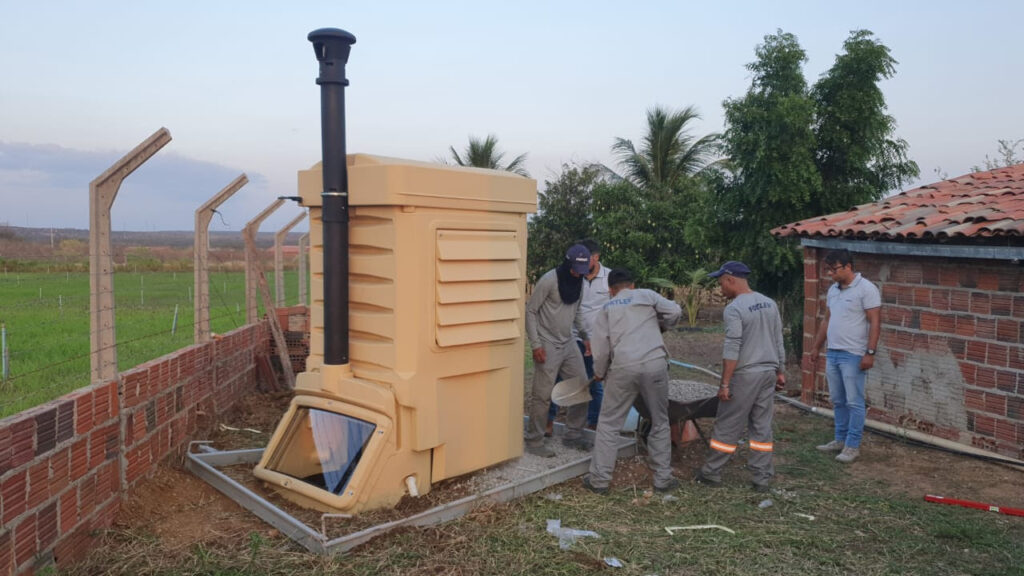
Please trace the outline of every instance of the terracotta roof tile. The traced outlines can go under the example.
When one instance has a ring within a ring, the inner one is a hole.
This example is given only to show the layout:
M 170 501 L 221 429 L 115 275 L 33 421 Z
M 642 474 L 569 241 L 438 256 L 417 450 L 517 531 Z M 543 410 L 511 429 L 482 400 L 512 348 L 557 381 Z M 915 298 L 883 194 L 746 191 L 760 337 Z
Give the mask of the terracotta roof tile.
M 930 239 L 996 237 L 1024 237 L 1024 163 L 990 171 L 969 174 L 923 186 L 868 204 L 853 207 L 849 210 L 807 219 L 777 227 L 770 232 L 779 237 L 793 236 L 804 237 L 843 237 L 881 239 Z

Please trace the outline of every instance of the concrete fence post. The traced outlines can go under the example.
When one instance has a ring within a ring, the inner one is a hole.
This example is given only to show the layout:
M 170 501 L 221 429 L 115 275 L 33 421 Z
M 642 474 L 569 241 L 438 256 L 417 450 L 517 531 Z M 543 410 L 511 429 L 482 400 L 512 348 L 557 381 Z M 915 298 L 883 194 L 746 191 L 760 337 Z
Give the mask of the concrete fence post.
M 257 268 L 260 264 L 255 243 L 260 224 L 284 203 L 284 199 L 277 199 L 246 224 L 243 230 L 243 237 L 247 246 L 252 248 L 245 251 L 246 306 L 246 322 L 250 324 L 255 323 L 258 317 L 257 300 L 256 292 L 258 287 Z
M 303 211 L 284 227 L 275 233 L 274 254 L 275 278 L 275 301 L 277 307 L 283 307 L 286 305 L 283 269 L 283 252 L 282 247 L 285 239 L 289 231 L 295 226 L 306 218 L 306 213 Z
M 161 128 L 90 183 L 90 342 L 91 378 L 93 382 L 114 380 L 117 376 L 117 361 L 113 281 L 114 269 L 111 246 L 111 208 L 122 181 L 170 141 L 172 137 L 166 128 Z
M 195 211 L 194 244 L 194 343 L 198 344 L 210 341 L 209 264 L 208 258 L 209 246 L 209 227 L 213 214 L 217 207 L 229 198 L 248 182 L 247 175 L 243 173 Z
M 298 246 L 298 303 L 303 306 L 308 306 L 307 291 L 307 258 L 308 252 L 309 234 L 307 233 L 299 237 Z

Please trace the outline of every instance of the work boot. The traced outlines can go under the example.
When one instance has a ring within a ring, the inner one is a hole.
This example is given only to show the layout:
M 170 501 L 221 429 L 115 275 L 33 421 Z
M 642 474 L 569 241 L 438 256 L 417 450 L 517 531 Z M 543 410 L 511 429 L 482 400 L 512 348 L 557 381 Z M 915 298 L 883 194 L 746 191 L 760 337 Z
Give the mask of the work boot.
M 702 471 L 698 471 L 694 478 L 694 482 L 700 485 L 711 487 L 720 487 L 722 484 L 721 480 L 717 480 L 711 479 L 703 475 Z
M 680 481 L 675 478 L 671 478 L 670 481 L 663 486 L 654 486 L 654 491 L 658 493 L 666 493 L 674 491 L 680 487 Z
M 845 443 L 837 440 L 833 440 L 825 444 L 816 446 L 816 450 L 823 452 L 839 452 L 843 451 L 845 447 Z
M 591 482 L 591 476 L 588 474 L 583 477 L 582 482 L 583 487 L 588 490 L 597 494 L 602 495 L 607 494 L 609 487 L 600 487 L 594 486 Z
M 568 438 L 563 438 L 562 443 L 564 446 L 585 452 L 589 452 L 593 447 L 593 443 L 582 436 L 570 439 Z
M 857 459 L 859 455 L 859 448 L 844 447 L 841 453 L 835 457 L 835 460 L 842 463 L 850 463 Z
M 751 482 L 751 488 L 757 493 L 766 493 L 770 492 L 771 488 L 770 484 L 762 484 L 755 482 Z
M 531 445 L 527 444 L 525 447 L 525 451 L 531 454 L 542 457 L 547 458 L 553 457 L 557 454 L 550 448 L 544 444 Z

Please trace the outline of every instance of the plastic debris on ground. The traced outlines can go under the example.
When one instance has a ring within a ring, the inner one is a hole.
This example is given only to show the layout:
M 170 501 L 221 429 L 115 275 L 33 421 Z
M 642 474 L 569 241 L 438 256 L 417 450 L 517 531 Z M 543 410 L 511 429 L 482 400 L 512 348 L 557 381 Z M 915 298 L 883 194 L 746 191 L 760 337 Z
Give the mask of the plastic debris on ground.
M 606 557 L 603 559 L 605 564 L 611 567 L 619 568 L 624 567 L 622 563 L 618 558 L 614 557 Z
M 561 501 L 563 498 L 562 494 L 558 493 L 550 493 L 545 496 L 546 499 L 554 501 Z
M 587 530 L 581 530 L 561 527 L 561 521 L 557 519 L 547 519 L 547 532 L 552 534 L 558 537 L 560 549 L 565 550 L 569 548 L 577 539 L 587 537 L 600 538 L 599 534 L 593 531 Z
M 795 516 L 805 519 L 809 521 L 813 521 L 816 519 L 815 516 L 807 514 L 801 513 L 794 513 Z
M 770 507 L 774 504 L 772 500 L 770 499 L 765 499 L 760 502 L 758 506 L 759 509 L 765 509 Z
M 735 531 L 729 528 L 719 525 L 691 525 L 689 526 L 681 526 L 665 527 L 665 529 L 669 535 L 674 535 L 675 531 L 708 529 L 718 529 L 727 532 L 731 534 L 735 534 Z

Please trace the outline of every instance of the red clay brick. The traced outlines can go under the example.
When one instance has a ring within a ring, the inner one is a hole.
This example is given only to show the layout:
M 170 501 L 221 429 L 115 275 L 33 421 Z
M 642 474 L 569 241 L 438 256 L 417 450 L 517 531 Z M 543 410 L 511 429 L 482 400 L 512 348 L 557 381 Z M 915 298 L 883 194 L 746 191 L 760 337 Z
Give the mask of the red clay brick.
M 969 389 L 964 390 L 965 400 L 965 408 L 976 410 L 983 410 L 985 406 L 984 399 L 984 394 L 981 390 Z
M 931 307 L 931 289 L 927 287 L 913 287 L 913 301 L 915 306 L 920 307 Z
M 12 532 L 6 529 L 0 532 L 0 574 L 13 574 L 15 566 L 14 561 L 14 554 Z
M 996 337 L 1000 342 L 1008 343 L 1019 343 L 1022 329 L 1021 322 L 1011 319 L 1001 318 L 997 320 Z
M 93 423 L 93 395 L 90 393 L 80 393 L 75 398 L 75 432 L 79 435 L 85 435 L 92 429 Z
M 938 316 L 938 322 L 937 331 L 946 334 L 956 334 L 956 317 L 952 315 L 940 314 Z
M 34 509 L 49 498 L 49 462 L 47 458 L 29 467 L 28 474 L 28 496 L 27 505 L 29 509 Z
M 999 344 L 989 343 L 987 346 L 987 364 L 994 366 L 1005 367 L 1008 363 L 1009 351 L 1008 347 Z
M 14 473 L 7 477 L 0 485 L 0 497 L 2 497 L 3 516 L 2 521 L 3 525 L 8 526 L 18 516 L 26 511 L 28 479 L 27 469 Z
M 1015 444 L 1018 442 L 1018 428 L 1014 423 L 1001 419 L 996 419 L 995 426 L 995 437 L 999 440 Z
M 72 481 L 76 481 L 85 475 L 89 470 L 89 451 L 88 438 L 82 437 L 75 441 L 71 446 L 70 475 Z
M 37 531 L 38 545 L 40 550 L 46 550 L 50 548 L 56 540 L 58 533 L 58 523 L 57 502 L 55 501 L 40 510 L 37 514 Z
M 42 411 L 35 415 L 35 428 L 36 434 L 35 447 L 35 456 L 40 456 L 54 449 L 57 441 L 57 408 L 53 407 Z
M 935 313 L 928 311 L 920 311 L 920 329 L 927 331 L 937 331 L 938 329 L 939 317 Z
M 978 366 L 976 374 L 975 383 L 978 387 L 992 389 L 996 387 L 996 372 L 993 368 L 986 366 Z
M 990 416 L 980 414 L 976 414 L 974 418 L 975 426 L 975 432 L 983 435 L 992 437 L 995 433 L 995 419 Z
M 950 310 L 951 304 L 951 292 L 947 289 L 933 289 L 931 296 L 931 307 L 936 310 L 942 311 L 946 311 Z
M 17 468 L 31 461 L 34 456 L 35 424 L 34 418 L 28 417 L 11 422 L 11 468 Z
M 980 342 L 977 340 L 967 340 L 967 359 L 972 362 L 976 362 L 979 364 L 985 364 L 985 355 L 986 347 L 985 342 Z
M 12 454 L 11 447 L 12 443 L 11 439 L 12 435 L 10 427 L 5 425 L 0 427 L 0 478 L 12 468 Z
M 956 334 L 972 338 L 976 335 L 976 322 L 975 317 L 964 314 L 959 314 L 956 318 Z
M 60 534 L 63 535 L 70 533 L 78 523 L 78 512 L 77 489 L 73 488 L 66 491 L 60 496 L 59 501 L 60 510 L 59 521 Z
M 953 311 L 962 312 L 968 312 L 970 309 L 970 301 L 971 303 L 970 293 L 962 290 L 950 291 L 950 302 L 949 309 Z
M 975 336 L 978 338 L 988 340 L 994 340 L 996 337 L 996 323 L 994 318 L 978 317 L 975 320 Z
M 990 307 L 992 315 L 1001 316 L 1010 316 L 1012 313 L 1012 295 L 1004 293 L 998 293 L 990 295 Z
M 57 544 L 54 550 L 54 557 L 56 564 L 60 567 L 70 566 L 73 563 L 84 559 L 89 551 L 93 543 L 90 526 L 83 525 L 61 539 Z
M 30 514 L 23 519 L 18 525 L 14 527 L 14 542 L 15 564 L 21 566 L 30 560 L 38 551 L 36 539 L 36 515 Z
M 50 460 L 50 475 L 49 482 L 51 495 L 61 493 L 70 483 L 70 447 L 65 447 L 53 456 Z
M 989 413 L 1001 416 L 1006 416 L 1006 396 L 1001 394 L 986 392 L 984 395 L 984 410 Z
M 970 300 L 970 312 L 976 314 L 987 315 L 991 313 L 991 304 L 990 297 L 988 294 L 980 292 L 972 292 Z

